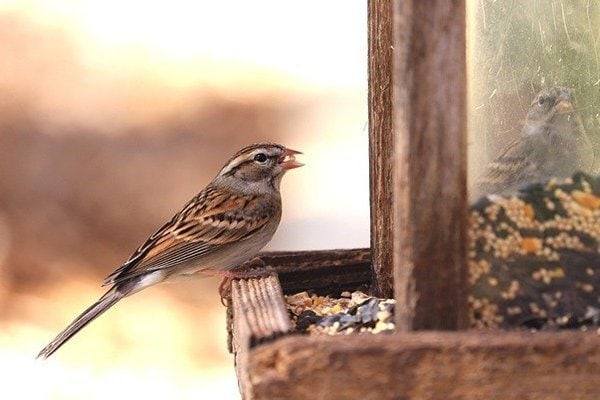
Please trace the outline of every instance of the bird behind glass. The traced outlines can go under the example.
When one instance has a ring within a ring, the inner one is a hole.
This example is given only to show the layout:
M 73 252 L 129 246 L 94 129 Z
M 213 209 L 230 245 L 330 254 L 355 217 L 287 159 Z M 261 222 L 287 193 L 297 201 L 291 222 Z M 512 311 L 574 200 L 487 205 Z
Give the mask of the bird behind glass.
M 525 185 L 533 183 L 542 183 L 552 178 L 568 178 L 578 171 L 589 172 L 594 162 L 593 149 L 584 129 L 581 119 L 576 111 L 574 97 L 571 89 L 563 87 L 554 87 L 540 91 L 531 103 L 520 137 L 511 143 L 492 161 L 486 167 L 471 189 L 470 198 L 475 199 L 485 194 L 513 194 Z

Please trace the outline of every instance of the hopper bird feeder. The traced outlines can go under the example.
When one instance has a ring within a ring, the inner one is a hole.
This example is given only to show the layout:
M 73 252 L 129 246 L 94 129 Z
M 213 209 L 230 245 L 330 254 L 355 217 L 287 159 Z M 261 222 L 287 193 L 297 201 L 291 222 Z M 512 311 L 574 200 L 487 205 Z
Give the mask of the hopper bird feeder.
M 368 3 L 371 230 L 371 249 L 262 253 L 262 259 L 279 273 L 275 277 L 234 280 L 228 307 L 228 323 L 241 394 L 245 400 L 303 399 L 600 399 L 600 338 L 595 330 L 551 332 L 469 330 L 469 275 L 467 255 L 466 118 L 465 1 L 372 0 Z M 295 333 L 283 295 L 307 291 L 328 296 L 359 289 L 380 297 L 395 298 L 395 330 L 391 334 L 303 335 Z

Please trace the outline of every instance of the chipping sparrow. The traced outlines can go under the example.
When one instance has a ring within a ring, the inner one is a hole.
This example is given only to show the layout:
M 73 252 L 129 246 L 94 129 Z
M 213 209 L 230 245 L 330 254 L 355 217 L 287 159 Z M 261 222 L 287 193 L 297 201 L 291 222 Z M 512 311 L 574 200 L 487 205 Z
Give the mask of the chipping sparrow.
M 235 268 L 252 259 L 270 240 L 280 223 L 281 211 L 280 181 L 286 171 L 303 165 L 295 160 L 294 155 L 301 153 L 273 143 L 259 143 L 243 148 L 231 158 L 207 187 L 186 204 L 183 209 L 144 242 L 124 264 L 106 278 L 103 285 L 112 285 L 111 289 L 78 317 L 38 354 L 38 358 L 47 358 L 82 328 L 120 300 L 149 286 L 171 280 L 176 276 L 189 275 L 202 271 L 224 275 L 229 277 L 236 276 Z
M 592 166 L 594 156 L 592 146 L 586 134 L 579 116 L 575 111 L 572 91 L 564 86 L 541 90 L 532 102 L 519 138 L 507 146 L 495 160 L 489 163 L 474 186 L 470 197 L 474 199 L 484 194 L 512 194 L 527 183 L 542 182 L 552 177 L 567 178 L 577 171 L 589 172 Z

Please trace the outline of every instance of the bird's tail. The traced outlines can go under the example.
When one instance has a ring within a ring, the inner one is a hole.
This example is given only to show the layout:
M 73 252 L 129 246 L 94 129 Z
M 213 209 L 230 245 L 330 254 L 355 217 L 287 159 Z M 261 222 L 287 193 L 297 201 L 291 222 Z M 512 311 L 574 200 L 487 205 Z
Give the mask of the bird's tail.
M 37 357 L 40 359 L 46 359 L 62 346 L 67 341 L 74 335 L 102 313 L 115 304 L 129 293 L 122 291 L 117 287 L 113 287 L 91 306 L 82 313 L 66 328 L 53 340 L 44 348 L 40 352 Z

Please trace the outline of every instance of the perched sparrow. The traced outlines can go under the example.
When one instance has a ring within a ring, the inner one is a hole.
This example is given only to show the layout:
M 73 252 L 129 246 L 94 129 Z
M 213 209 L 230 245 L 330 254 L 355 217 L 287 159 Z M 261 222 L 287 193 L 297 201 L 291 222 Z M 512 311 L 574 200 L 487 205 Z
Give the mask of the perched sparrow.
M 592 166 L 594 157 L 592 146 L 584 130 L 583 125 L 574 107 L 574 99 L 570 89 L 562 87 L 555 87 L 540 91 L 532 102 L 519 138 L 504 149 L 496 159 L 488 164 L 485 170 L 473 187 L 471 198 L 476 198 L 484 194 L 512 194 L 524 185 L 535 182 L 542 182 L 552 177 L 567 178 L 577 171 L 588 172 Z
M 126 262 L 106 278 L 103 285 L 113 285 L 99 300 L 88 308 L 39 353 L 38 358 L 47 358 L 82 328 L 120 300 L 149 286 L 170 280 L 177 276 L 188 275 L 201 271 L 235 277 L 235 269 L 253 258 L 271 239 L 279 224 L 282 210 L 280 191 L 280 183 L 285 171 L 304 165 L 295 160 L 294 155 L 301 153 L 273 143 L 258 143 L 244 148 L 235 154 L 219 172 L 215 178 L 178 213 L 140 246 Z

